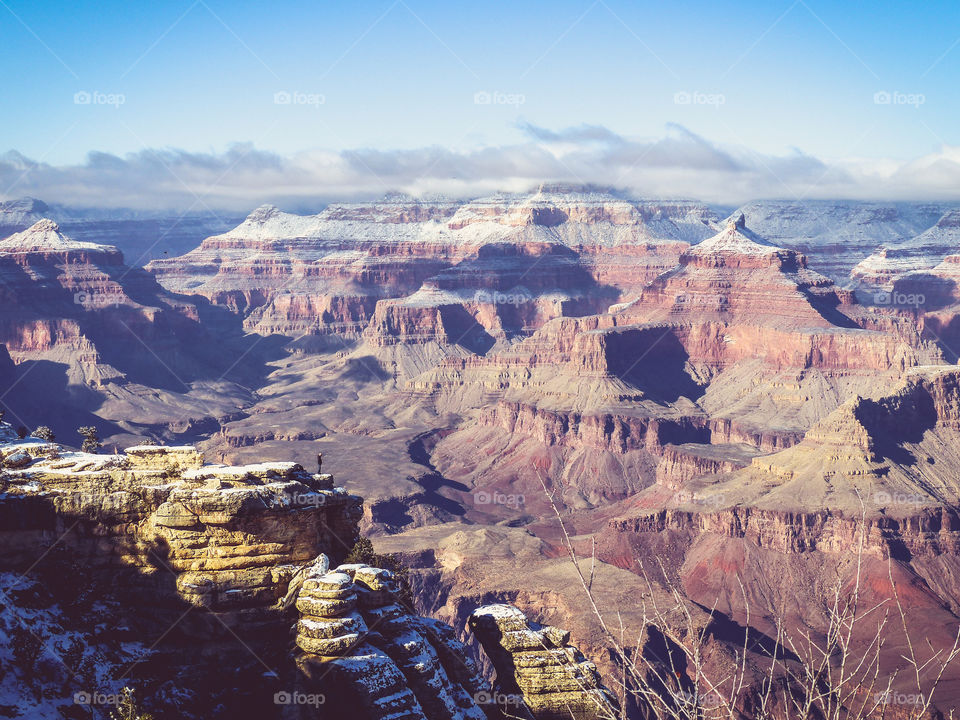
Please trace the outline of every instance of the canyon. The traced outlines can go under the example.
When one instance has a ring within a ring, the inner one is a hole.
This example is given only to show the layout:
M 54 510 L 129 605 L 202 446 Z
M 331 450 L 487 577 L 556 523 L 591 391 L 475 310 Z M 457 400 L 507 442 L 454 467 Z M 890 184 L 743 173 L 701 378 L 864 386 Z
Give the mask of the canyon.
M 363 693 L 346 693 L 360 666 L 379 665 L 399 718 L 419 704 L 426 717 L 478 717 L 492 710 L 467 701 L 481 691 L 512 698 L 538 686 L 525 669 L 573 657 L 575 677 L 605 702 L 621 676 L 604 623 L 621 623 L 634 639 L 649 628 L 638 597 L 682 598 L 692 621 L 710 629 L 712 663 L 747 643 L 750 668 L 763 666 L 765 639 L 805 627 L 821 639 L 830 623 L 823 601 L 835 583 L 863 589 L 864 601 L 904 611 L 877 662 L 892 675 L 910 644 L 940 658 L 948 652 L 960 619 L 960 369 L 958 208 L 945 203 L 753 202 L 731 212 L 688 200 L 643 200 L 606 188 L 544 185 L 528 192 L 459 200 L 388 196 L 376 202 L 330 205 L 316 215 L 296 215 L 263 205 L 231 229 L 218 228 L 187 250 L 142 264 L 92 229 L 82 233 L 38 204 L 9 205 L 11 234 L 0 241 L 0 372 L 7 423 L 29 429 L 46 424 L 65 445 L 75 444 L 77 426 L 96 425 L 111 452 L 54 468 L 75 455 L 35 442 L 20 450 L 12 434 L 4 478 L 30 472 L 43 490 L 2 490 L 4 567 L 28 568 L 27 553 L 76 518 L 89 532 L 75 552 L 103 572 L 125 562 L 132 589 L 158 593 L 156 554 L 177 572 L 164 612 L 206 607 L 235 631 L 234 614 L 274 663 L 292 653 L 270 644 L 269 606 L 283 598 L 294 574 L 324 552 L 330 563 L 304 581 L 297 636 L 299 680 L 282 687 L 308 695 L 322 657 L 335 656 L 347 708 L 361 706 Z M 341 563 L 360 533 L 378 550 L 403 559 L 415 607 L 395 609 L 395 577 Z M 490 636 L 538 638 L 514 676 Z M 581 702 L 560 686 L 525 705 L 540 719 Z M 960 668 L 951 666 L 937 687 L 934 704 L 943 711 L 960 704 Z M 105 485 L 97 506 L 63 497 L 93 481 Z M 291 496 L 327 497 L 288 521 Z M 432 674 L 414 678 L 413 662 L 397 660 L 406 642 Z M 588 567 L 596 614 L 571 554 Z M 451 666 L 449 654 L 470 656 L 471 668 Z M 445 688 L 428 706 L 423 688 Z M 232 639 L 219 630 L 210 653 Z M 306 473 L 322 452 L 324 473 Z M 172 466 L 172 478 L 142 480 Z M 911 692 L 905 671 L 893 688 Z M 171 703 L 170 687 L 150 692 Z M 198 454 L 218 460 L 205 471 Z
M 5 469 L 0 505 L 0 559 L 3 563 L 0 707 L 6 716 L 73 717 L 112 704 L 131 680 L 152 695 L 151 705 L 179 717 L 267 716 L 333 718 L 350 714 L 363 720 L 440 720 L 500 718 L 500 690 L 494 692 L 455 629 L 410 608 L 392 571 L 357 562 L 330 567 L 346 556 L 358 537 L 362 499 L 337 486 L 331 474 L 309 473 L 293 462 L 270 462 L 241 466 L 210 465 L 193 446 L 140 445 L 114 455 L 75 452 L 39 437 L 18 438 L 9 423 L 0 423 L 0 459 Z M 509 663 L 540 652 L 504 705 L 544 720 L 560 716 L 570 706 L 576 719 L 595 717 L 594 706 L 616 707 L 595 669 L 569 642 L 570 634 L 558 628 L 541 629 L 514 606 L 495 605 L 496 612 L 509 611 L 511 638 L 537 633 L 534 645 L 514 643 L 482 627 L 483 647 L 499 663 Z M 297 612 L 295 653 L 288 652 L 288 629 L 295 607 Z M 210 670 L 210 661 L 231 668 L 225 674 Z M 487 619 L 489 607 L 480 605 L 474 615 Z M 592 681 L 589 691 L 580 689 L 584 677 Z

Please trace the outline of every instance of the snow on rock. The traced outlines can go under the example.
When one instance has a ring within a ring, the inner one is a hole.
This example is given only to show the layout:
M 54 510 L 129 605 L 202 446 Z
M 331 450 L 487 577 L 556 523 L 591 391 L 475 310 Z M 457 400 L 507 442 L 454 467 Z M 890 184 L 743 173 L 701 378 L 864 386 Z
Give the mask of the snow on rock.
M 478 607 L 468 618 L 468 625 L 493 663 L 496 673 L 498 694 L 519 699 L 528 714 L 515 713 L 520 716 L 539 718 L 568 717 L 572 720 L 591 720 L 598 717 L 619 717 L 617 703 L 612 694 L 603 684 L 595 665 L 587 660 L 578 649 L 569 644 L 570 633 L 559 628 L 528 621 L 524 613 L 512 605 L 496 604 Z
M 0 252 L 9 252 L 13 253 L 26 252 L 57 252 L 87 250 L 93 250 L 117 252 L 117 249 L 112 246 L 74 240 L 68 237 L 61 232 L 58 224 L 52 220 L 42 219 L 24 231 L 11 235 L 0 242 Z
M 237 238 L 263 240 L 296 238 L 301 237 L 316 237 L 323 223 L 319 215 L 301 216 L 280 211 L 277 207 L 267 204 L 257 208 L 238 226 L 227 232 L 215 237 L 224 238 Z
M 736 220 L 729 221 L 725 229 L 719 233 L 691 247 L 687 254 L 698 256 L 717 253 L 741 255 L 770 255 L 784 250 L 771 244 L 752 231 L 746 228 L 745 216 L 741 213 Z
M 448 625 L 414 615 L 401 604 L 397 579 L 390 571 L 361 564 L 351 564 L 303 582 L 295 603 L 301 614 L 295 641 L 302 652 L 296 660 L 305 678 L 306 689 L 324 695 L 328 712 L 364 718 L 402 717 L 411 720 L 485 720 L 486 716 L 477 699 L 490 694 L 469 654 Z
M 957 205 L 946 203 L 898 202 L 881 203 L 839 200 L 762 200 L 750 202 L 738 209 L 733 216 L 743 213 L 749 218 L 751 228 L 774 244 L 801 252 L 809 258 L 812 267 L 839 283 L 845 283 L 854 267 L 881 246 L 890 246 L 910 240 L 937 223 L 938 219 Z
M 875 287 L 890 289 L 897 280 L 908 274 L 933 269 L 948 256 L 960 250 L 960 210 L 951 210 L 943 215 L 934 226 L 916 236 L 903 241 L 893 242 L 887 244 L 857 264 L 851 272 L 851 277 L 862 283 Z

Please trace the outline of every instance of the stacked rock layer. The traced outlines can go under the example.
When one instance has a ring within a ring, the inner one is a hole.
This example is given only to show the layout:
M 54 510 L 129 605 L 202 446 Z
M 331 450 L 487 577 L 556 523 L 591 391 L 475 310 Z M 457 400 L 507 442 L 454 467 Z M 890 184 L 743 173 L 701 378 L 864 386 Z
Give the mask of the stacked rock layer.
M 295 604 L 301 615 L 297 628 L 296 643 L 301 652 L 296 661 L 303 674 L 306 692 L 321 694 L 323 710 L 333 718 L 349 712 L 356 716 L 394 720 L 484 720 L 487 716 L 480 704 L 490 695 L 465 646 L 457 640 L 453 629 L 434 619 L 419 617 L 404 607 L 399 597 L 397 580 L 391 571 L 364 565 L 344 565 L 324 574 L 307 573 Z
M 493 663 L 497 674 L 497 691 L 493 695 L 505 705 L 521 706 L 535 720 L 589 720 L 602 717 L 618 717 L 616 703 L 610 691 L 603 686 L 595 665 L 569 644 L 570 632 L 551 626 L 544 626 L 528 621 L 524 613 L 512 605 L 494 604 L 479 608 L 470 615 L 469 625 Z M 524 712 L 513 712 L 517 716 L 524 716 Z

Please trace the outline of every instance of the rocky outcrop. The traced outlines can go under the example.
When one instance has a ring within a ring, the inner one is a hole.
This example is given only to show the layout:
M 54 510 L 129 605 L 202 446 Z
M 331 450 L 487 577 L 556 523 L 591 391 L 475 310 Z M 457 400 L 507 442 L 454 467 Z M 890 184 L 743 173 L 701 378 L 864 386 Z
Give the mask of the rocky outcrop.
M 741 215 L 729 222 L 725 230 L 689 249 L 680 256 L 678 266 L 650 283 L 634 301 L 611 308 L 632 322 L 669 321 L 700 324 L 719 321 L 730 325 L 770 327 L 783 331 L 811 330 L 854 326 L 853 322 L 838 310 L 841 300 L 831 280 L 808 269 L 806 257 L 794 251 L 775 247 L 747 227 L 745 217 Z
M 528 620 L 522 611 L 511 605 L 497 604 L 480 607 L 470 615 L 469 625 L 493 663 L 497 676 L 495 690 L 506 701 L 514 697 L 514 705 L 521 705 L 535 720 L 560 720 L 564 718 L 579 720 L 617 716 L 616 703 L 611 693 L 603 686 L 595 665 L 585 659 L 577 649 L 569 644 L 570 633 L 559 628 L 539 625 Z M 516 715 L 523 716 L 523 711 L 513 711 Z
M 33 437 L 19 439 L 6 422 L 0 425 L 0 569 L 14 627 L 36 593 L 52 593 L 51 626 L 42 636 L 69 628 L 83 652 L 95 656 L 98 669 L 92 676 L 63 647 L 50 645 L 50 655 L 65 672 L 39 671 L 16 654 L 12 666 L 4 660 L 3 674 L 19 678 L 23 691 L 17 702 L 43 716 L 56 709 L 48 690 L 40 694 L 32 684 L 62 677 L 58 696 L 73 698 L 75 693 L 114 692 L 124 675 L 136 666 L 135 680 L 152 706 L 185 717 L 217 717 L 234 714 L 239 706 L 253 706 L 262 717 L 277 716 L 283 708 L 270 700 L 283 675 L 262 676 L 264 663 L 278 667 L 282 656 L 294 674 L 285 636 L 289 621 L 281 602 L 296 571 L 322 554 L 342 559 L 357 538 L 362 500 L 335 485 L 330 474 L 310 474 L 294 462 L 269 462 L 237 466 L 209 465 L 193 447 L 138 446 L 125 453 L 103 455 L 78 452 Z M 211 673 L 211 667 L 225 667 L 229 663 L 231 673 Z M 178 692 L 169 693 L 169 683 L 179 675 Z
M 464 646 L 456 640 L 452 629 L 436 621 L 414 615 L 399 599 L 397 581 L 390 571 L 363 565 L 344 565 L 331 572 L 309 570 L 295 601 L 301 616 L 297 627 L 298 665 L 303 675 L 302 690 L 306 693 L 317 693 L 325 697 L 324 710 L 332 715 L 403 720 L 486 720 L 482 707 L 487 687 Z
M 49 424 L 57 435 L 65 436 L 78 426 L 98 423 L 117 434 L 133 430 L 121 443 L 132 444 L 137 436 L 169 437 L 237 414 L 251 391 L 244 389 L 256 378 L 267 347 L 243 335 L 239 323 L 225 311 L 199 306 L 166 291 L 141 269 L 128 267 L 117 248 L 68 237 L 55 222 L 44 220 L 0 242 L 0 339 L 14 362 L 5 403 L 25 425 Z
M 666 446 L 663 450 L 662 458 L 656 469 L 656 479 L 657 483 L 674 490 L 680 490 L 685 483 L 699 476 L 723 474 L 749 465 L 751 458 L 759 453 L 758 448 L 743 444 L 725 444 L 717 442 L 712 444 L 686 443 Z
M 485 720 L 524 706 L 538 718 L 552 718 L 569 708 L 585 719 L 600 704 L 613 707 L 594 666 L 567 643 L 568 633 L 530 623 L 525 631 L 546 649 L 501 643 L 525 669 L 516 676 L 522 693 L 491 692 L 469 650 L 450 626 L 408 608 L 393 572 L 362 564 L 341 565 L 330 571 L 329 557 L 342 558 L 357 536 L 361 499 L 335 486 L 331 474 L 310 474 L 293 462 L 269 462 L 239 466 L 209 465 L 193 446 L 138 445 L 121 454 L 101 455 L 78 452 L 33 437 L 19 439 L 8 424 L 0 422 L 0 464 L 3 468 L 0 498 L 0 572 L 31 572 L 44 558 L 53 542 L 63 547 L 92 588 L 114 587 L 127 604 L 125 623 L 159 636 L 138 663 L 150 669 L 140 680 L 156 688 L 180 674 L 180 695 L 193 693 L 191 657 L 202 649 L 204 658 L 253 670 L 287 652 L 284 629 L 293 606 L 298 613 L 295 660 L 271 682 L 246 680 L 247 686 L 232 688 L 264 717 L 307 718 L 354 717 L 360 720 Z M 222 717 L 232 703 L 222 704 L 221 687 L 204 686 L 212 706 L 209 710 L 176 706 L 181 717 Z M 80 634 L 96 651 L 106 673 L 117 661 L 102 640 Z M 239 638 L 253 660 L 231 659 L 231 638 Z M 18 676 L 30 669 L 8 664 L 0 652 L 2 670 Z M 112 593 L 103 591 L 100 604 L 112 602 Z M 45 701 L 37 694 L 33 706 L 45 709 Z M 272 693 L 273 710 L 265 703 Z
M 362 500 L 335 486 L 331 474 L 311 474 L 295 463 L 271 462 L 240 466 L 208 465 L 194 447 L 136 446 L 124 454 L 100 455 L 77 452 L 34 438 L 18 439 L 8 424 L 0 423 L 0 463 L 3 469 L 0 499 L 0 572 L 29 573 L 49 554 L 51 544 L 60 544 L 83 573 L 85 587 L 70 587 L 71 593 L 99 592 L 102 604 L 112 602 L 111 586 L 128 602 L 125 622 L 158 637 L 134 665 L 150 662 L 147 679 L 162 686 L 178 676 L 180 699 L 193 693 L 193 657 L 202 651 L 204 662 L 230 663 L 231 671 L 216 681 L 258 708 L 258 717 L 354 717 L 358 720 L 486 720 L 492 693 L 452 628 L 408 609 L 392 572 L 362 564 L 342 565 L 329 572 L 329 557 L 342 558 L 356 538 Z M 233 637 L 249 652 L 254 675 L 262 675 L 262 666 L 286 655 L 287 669 L 241 687 L 228 680 L 251 662 L 234 656 Z M 211 710 L 177 706 L 178 717 L 228 717 L 233 701 L 223 704 L 220 685 L 202 687 Z M 121 672 L 123 650 L 110 650 L 90 634 L 84 641 L 99 648 L 104 673 Z M 296 626 L 296 659 L 291 661 L 284 631 L 294 604 L 301 617 Z M 3 672 L 26 677 L 31 668 L 8 664 L 0 651 Z M 31 706 L 46 713 L 47 700 L 36 694 Z
M 285 593 L 291 569 L 314 559 L 321 551 L 340 558 L 356 537 L 362 500 L 334 486 L 331 475 L 311 475 L 294 463 L 267 463 L 243 466 L 207 465 L 193 447 L 140 446 L 130 449 L 129 455 L 93 455 L 65 450 L 56 445 L 28 438 L 24 441 L 9 441 L 0 450 L 6 470 L 0 512 L 6 520 L 0 532 L 0 556 L 5 566 L 27 568 L 59 537 L 96 578 L 112 572 L 154 574 L 155 582 L 144 584 L 142 603 L 169 607 L 185 603 L 221 612 L 268 616 L 270 607 Z
M 184 212 L 131 210 L 108 208 L 75 208 L 48 204 L 36 198 L 25 197 L 19 199 L 0 202 L 0 238 L 24 231 L 40 220 L 51 220 L 57 223 L 66 235 L 77 240 L 115 246 L 122 251 L 132 266 L 140 267 L 156 257 L 172 257 L 193 249 L 206 237 L 229 228 L 241 219 L 229 213 L 202 210 Z

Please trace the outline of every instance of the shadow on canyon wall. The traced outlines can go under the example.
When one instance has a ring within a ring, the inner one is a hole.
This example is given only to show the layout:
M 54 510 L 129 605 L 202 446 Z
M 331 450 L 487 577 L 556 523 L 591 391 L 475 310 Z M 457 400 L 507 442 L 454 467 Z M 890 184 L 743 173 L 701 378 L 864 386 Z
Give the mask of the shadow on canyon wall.
M 121 686 L 135 687 L 138 704 L 159 718 L 280 718 L 285 706 L 274 704 L 274 694 L 297 687 L 291 637 L 286 628 L 293 619 L 279 616 L 267 624 L 242 620 L 243 613 L 227 613 L 186 603 L 178 594 L 176 574 L 169 565 L 170 547 L 160 538 L 144 548 L 142 539 L 90 535 L 90 518 L 59 512 L 44 497 L 0 500 L 0 568 L 9 582 L 2 589 L 22 643 L 39 645 L 35 657 L 17 658 L 25 677 L 49 687 L 60 686 L 59 699 L 75 698 L 77 693 L 113 695 Z M 73 640 L 68 644 L 46 634 L 46 626 L 25 619 L 24 613 L 38 610 L 54 612 L 58 638 L 66 632 Z M 67 720 L 84 720 L 101 715 L 98 708 L 76 701 L 63 709 Z M 118 559 L 135 556 L 145 559 L 143 567 L 125 564 Z

